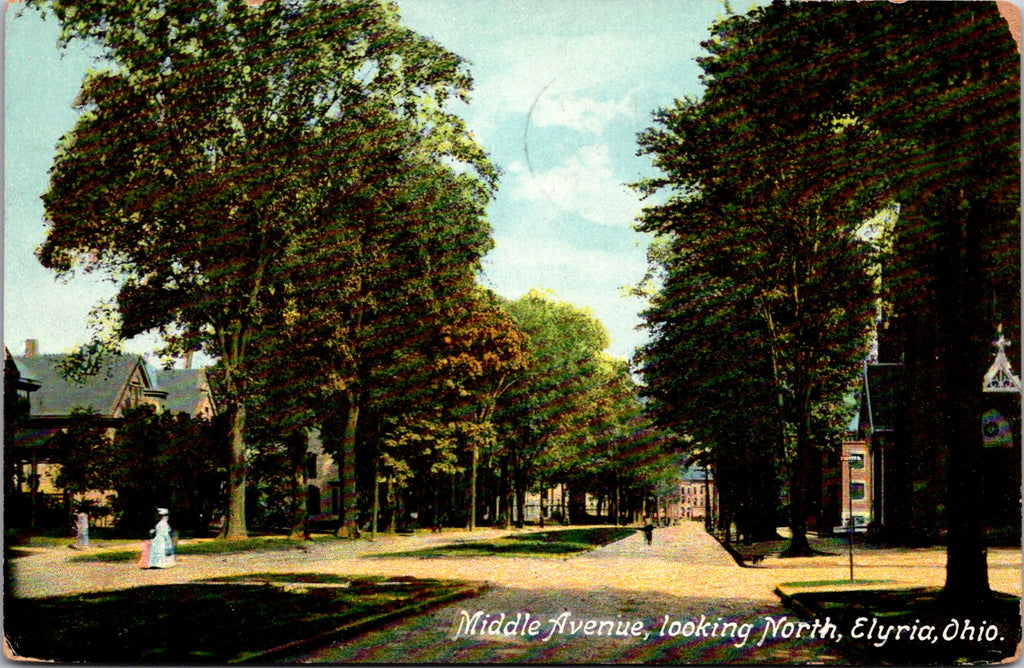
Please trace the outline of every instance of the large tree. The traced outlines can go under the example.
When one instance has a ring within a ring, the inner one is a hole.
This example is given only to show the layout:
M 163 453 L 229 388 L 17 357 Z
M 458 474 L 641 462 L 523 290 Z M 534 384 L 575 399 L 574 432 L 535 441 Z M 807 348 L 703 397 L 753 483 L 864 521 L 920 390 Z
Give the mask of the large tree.
M 472 299 L 481 257 L 492 244 L 484 212 L 493 185 L 489 165 L 481 158 L 478 171 L 467 171 L 445 159 L 451 140 L 430 134 L 419 119 L 408 121 L 373 103 L 362 109 L 363 139 L 374 138 L 360 147 L 337 143 L 328 162 L 337 166 L 334 173 L 346 182 L 346 189 L 323 196 L 326 222 L 295 237 L 282 273 L 288 292 L 288 326 L 301 333 L 295 349 L 309 362 L 305 368 L 320 390 L 322 403 L 345 418 L 339 438 L 328 438 L 342 473 L 344 511 L 339 533 L 352 536 L 356 529 L 356 443 L 360 414 L 365 409 L 383 410 L 403 391 L 422 393 L 446 326 L 457 318 L 464 302 Z M 353 155 L 366 157 L 352 168 Z
M 106 271 L 118 282 L 119 338 L 159 328 L 180 350 L 202 347 L 220 361 L 223 396 L 232 418 L 230 497 L 227 538 L 246 535 L 244 503 L 247 359 L 254 336 L 276 317 L 281 291 L 288 290 L 299 252 L 319 236 L 359 260 L 358 282 L 374 267 L 381 273 L 394 267 L 375 264 L 373 240 L 359 234 L 368 217 L 389 216 L 391 208 L 415 209 L 416 184 L 386 171 L 410 157 L 427 170 L 447 161 L 470 166 L 458 179 L 493 178 L 491 167 L 447 102 L 464 96 L 472 83 L 461 59 L 401 25 L 395 4 L 382 0 L 226 2 L 203 5 L 158 0 L 90 1 L 34 0 L 28 4 L 49 7 L 63 24 L 63 38 L 92 40 L 102 48 L 102 67 L 86 76 L 78 101 L 81 112 L 76 128 L 61 142 L 44 199 L 50 230 L 39 255 L 44 265 L 65 273 L 77 268 Z M 347 361 L 352 319 L 333 330 L 334 349 Z M 325 284 L 344 283 L 349 277 L 323 273 L 346 266 L 342 261 L 309 266 Z M 334 375 L 335 386 L 354 398 L 360 393 L 349 368 Z M 367 291 L 349 285 L 334 297 Z M 361 313 L 366 300 L 357 300 L 350 311 Z M 358 400 L 348 401 L 349 411 L 357 411 Z
M 776 109 L 805 109 L 836 118 L 844 169 L 834 171 L 828 198 L 831 207 L 898 202 L 900 215 L 894 229 L 893 256 L 886 274 L 897 321 L 910 393 L 908 424 L 936 423 L 934 457 L 948 462 L 931 470 L 931 482 L 947 482 L 947 596 L 958 602 L 976 601 L 989 595 L 979 493 L 982 398 L 979 379 L 990 361 L 989 343 L 999 322 L 1019 324 L 1020 266 L 1019 51 L 995 3 L 843 3 L 833 6 L 775 6 L 753 16 L 758 39 L 774 35 L 775 44 L 800 44 L 810 49 L 814 59 L 782 58 L 772 79 L 759 87 Z M 928 436 L 914 432 L 909 435 L 916 449 Z
M 948 541 L 947 594 L 960 602 L 986 597 L 988 586 L 976 492 L 980 438 L 980 378 L 988 362 L 988 342 L 998 320 L 1019 321 L 1019 54 L 995 3 L 779 3 L 720 21 L 707 45 L 712 55 L 703 62 L 710 97 L 724 91 L 724 134 L 678 135 L 707 148 L 718 175 L 732 178 L 736 191 L 721 201 L 728 208 L 733 200 L 763 202 L 783 217 L 817 208 L 827 217 L 845 220 L 850 230 L 870 214 L 894 203 L 899 206 L 892 259 L 886 268 L 909 382 L 918 384 L 913 396 L 924 398 L 931 416 L 940 416 L 941 453 L 949 454 Z M 705 192 L 704 173 L 683 163 L 671 178 L 691 186 L 692 201 L 701 205 Z M 761 155 L 763 169 L 749 171 L 742 155 Z M 928 377 L 932 384 L 923 393 L 919 384 Z
M 731 20 L 716 27 L 716 39 L 706 44 L 713 55 L 702 60 L 707 85 L 702 99 L 681 101 L 656 115 L 657 126 L 641 136 L 641 146 L 665 175 L 642 184 L 648 194 L 666 188 L 672 193 L 669 203 L 647 210 L 640 228 L 674 238 L 665 295 L 646 316 L 658 333 L 645 355 L 649 374 L 699 376 L 692 389 L 711 383 L 736 407 L 739 387 L 755 377 L 765 380 L 765 391 L 758 392 L 760 426 L 782 450 L 789 463 L 790 525 L 793 537 L 787 554 L 809 554 L 805 524 L 814 507 L 815 469 L 820 469 L 821 452 L 813 418 L 822 404 L 835 403 L 849 390 L 866 352 L 874 311 L 869 244 L 857 234 L 858 211 L 830 204 L 831 174 L 840 169 L 842 137 L 836 129 L 832 110 L 794 110 L 784 115 L 747 81 L 748 63 L 761 60 L 780 47 L 767 36 L 754 41 Z M 655 384 L 669 390 L 661 395 L 683 411 L 692 410 L 670 381 Z M 727 427 L 705 442 L 740 445 L 742 432 Z M 681 371 L 665 361 L 680 358 L 681 347 L 693 349 L 694 368 Z M 679 319 L 681 305 L 694 303 L 695 297 L 710 307 L 688 311 L 689 322 Z
M 526 337 L 516 326 L 508 311 L 508 303 L 490 290 L 479 288 L 455 312 L 456 318 L 442 328 L 434 369 L 440 379 L 439 396 L 446 406 L 447 419 L 461 426 L 461 434 L 471 455 L 468 527 L 472 530 L 477 526 L 479 469 L 482 449 L 493 447 L 495 440 L 494 415 L 498 400 L 510 389 L 527 366 Z
M 609 345 L 607 331 L 588 309 L 555 299 L 552 293 L 532 290 L 510 304 L 510 312 L 518 327 L 526 335 L 527 365 L 501 400 L 500 421 L 503 431 L 502 449 L 520 522 L 523 518 L 525 494 L 534 483 L 539 484 L 542 491 L 558 482 L 568 482 L 567 471 L 589 439 L 589 430 L 584 418 L 596 383 L 601 351 Z
M 866 7 L 836 19 L 834 49 L 843 58 L 850 37 L 873 66 L 855 70 L 847 94 L 854 118 L 874 135 L 874 141 L 862 143 L 854 160 L 868 173 L 866 181 L 901 205 L 890 277 L 894 309 L 903 322 L 900 330 L 908 380 L 918 402 L 908 402 L 915 424 L 929 424 L 939 415 L 936 455 L 948 454 L 947 465 L 935 470 L 946 477 L 947 597 L 961 603 L 982 600 L 989 594 L 980 497 L 982 396 L 979 381 L 991 360 L 990 344 L 1001 321 L 1019 338 L 1020 315 L 1020 106 L 1019 51 L 995 3 L 910 3 L 902 8 Z M 887 26 L 900 25 L 899 39 Z

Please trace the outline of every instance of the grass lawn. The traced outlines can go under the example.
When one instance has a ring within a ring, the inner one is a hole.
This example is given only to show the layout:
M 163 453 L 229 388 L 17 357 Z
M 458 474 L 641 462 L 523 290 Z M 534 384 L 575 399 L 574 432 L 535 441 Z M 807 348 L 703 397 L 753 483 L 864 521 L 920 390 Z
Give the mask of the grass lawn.
M 470 540 L 424 549 L 375 555 L 376 558 L 408 557 L 475 557 L 498 556 L 523 557 L 558 557 L 580 553 L 624 538 L 635 533 L 635 528 L 596 527 L 587 528 L 513 534 L 490 540 Z
M 479 588 L 449 581 L 370 577 L 353 578 L 324 574 L 260 574 L 213 579 L 189 584 L 143 587 L 112 592 L 40 599 L 5 598 L 5 634 L 17 655 L 60 662 L 131 663 L 222 663 L 249 659 L 264 660 L 262 653 L 287 644 L 324 635 L 333 637 L 382 621 L 382 617 L 399 616 L 478 592 Z
M 211 539 L 199 541 L 185 540 L 178 543 L 176 552 L 180 555 L 197 555 L 235 553 L 254 551 L 281 551 L 306 549 L 307 541 L 291 540 L 281 537 L 257 537 L 240 540 L 231 540 Z M 141 540 L 133 546 L 120 549 L 107 549 L 100 551 L 86 551 L 69 559 L 74 562 L 129 562 L 140 558 Z M 314 536 L 311 540 L 335 540 L 334 536 Z
M 1015 655 L 1021 636 L 1020 598 L 995 592 L 990 601 L 976 608 L 968 609 L 952 606 L 941 599 L 941 588 L 917 588 L 900 590 L 801 592 L 791 596 L 794 602 L 818 619 L 830 618 L 843 633 L 842 652 L 852 663 L 874 665 L 948 665 L 974 663 L 999 663 Z M 862 637 L 853 637 L 857 620 L 863 618 L 858 634 Z M 895 626 L 907 626 L 897 641 Z

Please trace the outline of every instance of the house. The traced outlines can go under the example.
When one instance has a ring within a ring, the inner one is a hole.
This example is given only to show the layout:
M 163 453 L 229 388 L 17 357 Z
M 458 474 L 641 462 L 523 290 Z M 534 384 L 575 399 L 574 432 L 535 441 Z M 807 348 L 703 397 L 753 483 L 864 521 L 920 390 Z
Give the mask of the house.
M 885 483 L 887 479 L 886 468 L 892 469 L 905 447 L 900 442 L 898 425 L 901 421 L 904 366 L 899 363 L 865 362 L 861 375 L 858 412 L 847 427 L 848 436 L 843 442 L 840 458 L 833 462 L 829 483 L 836 488 L 829 496 L 835 501 L 831 518 L 838 531 L 848 531 L 852 508 L 854 530 L 884 527 L 890 511 Z M 889 470 L 888 480 L 893 480 L 896 474 Z
M 142 405 L 209 418 L 217 411 L 205 369 L 155 371 L 138 355 L 119 354 L 105 360 L 96 373 L 76 379 L 66 378 L 63 369 L 66 355 L 39 354 L 35 340 L 28 340 L 24 356 L 5 355 L 5 395 L 12 390 L 23 399 L 24 415 L 10 430 L 5 427 L 5 515 L 8 523 L 44 526 L 63 525 L 69 512 L 70 500 L 55 483 L 59 468 L 54 447 L 54 436 L 73 425 L 87 420 L 114 429 L 127 409 Z
M 691 468 L 684 470 L 679 487 L 678 500 L 669 507 L 669 516 L 674 519 L 698 520 L 716 517 L 718 500 L 715 488 L 714 476 L 706 469 Z
M 339 470 L 332 457 L 324 451 L 323 444 L 318 431 L 314 430 L 309 434 L 304 474 L 307 490 L 306 500 L 307 514 L 312 524 L 325 524 L 331 526 L 335 525 L 341 513 L 342 490 Z
M 874 478 L 872 474 L 873 461 L 867 440 L 845 440 L 842 445 L 842 456 L 839 464 L 842 495 L 841 525 L 836 527 L 836 531 L 849 531 L 851 527 L 856 531 L 867 529 L 873 518 Z
M 1022 485 L 1021 470 L 1022 386 L 1020 378 L 1015 374 L 1005 352 L 1009 342 L 1004 337 L 1000 325 L 997 338 L 993 343 L 997 350 L 994 360 L 981 382 L 984 399 L 981 420 L 982 443 L 981 474 L 981 501 L 989 542 L 1019 546 L 1021 539 L 1021 495 Z
M 14 520 L 17 515 L 16 498 L 18 487 L 21 483 L 24 473 L 16 458 L 12 456 L 14 447 L 8 447 L 13 444 L 20 428 L 24 426 L 28 418 L 31 395 L 41 387 L 39 383 L 22 375 L 21 371 L 5 346 L 4 389 L 4 415 L 3 424 L 4 450 L 4 516 L 5 526 L 9 527 L 15 524 Z M 28 523 L 33 524 L 35 519 L 32 506 L 27 509 Z

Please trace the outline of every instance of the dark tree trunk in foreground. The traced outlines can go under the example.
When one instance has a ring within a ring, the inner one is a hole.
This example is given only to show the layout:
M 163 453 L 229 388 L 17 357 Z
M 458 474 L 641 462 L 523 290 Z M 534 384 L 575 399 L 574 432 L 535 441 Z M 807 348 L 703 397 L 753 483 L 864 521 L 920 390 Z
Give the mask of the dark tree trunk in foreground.
M 945 366 L 948 413 L 951 417 L 949 434 L 947 568 L 944 596 L 958 605 L 970 605 L 985 602 L 991 595 L 987 570 L 987 557 L 982 528 L 985 521 L 980 482 L 982 377 L 987 367 L 988 358 L 983 331 L 987 323 L 981 305 L 985 291 L 980 278 L 980 232 L 986 222 L 978 204 L 971 207 L 965 221 L 951 217 L 944 222 L 942 259 L 946 270 L 938 276 L 940 294 L 950 297 L 940 301 L 940 320 L 943 324 L 946 351 L 968 351 L 973 354 L 962 356 L 948 354 L 939 362 Z

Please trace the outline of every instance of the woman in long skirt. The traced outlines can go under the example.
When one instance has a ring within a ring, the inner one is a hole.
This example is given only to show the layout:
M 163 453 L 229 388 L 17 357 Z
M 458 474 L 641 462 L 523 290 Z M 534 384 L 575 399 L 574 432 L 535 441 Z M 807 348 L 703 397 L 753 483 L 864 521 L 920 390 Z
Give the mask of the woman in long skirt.
M 147 568 L 168 568 L 175 565 L 175 555 L 169 522 L 169 511 L 164 508 L 157 508 L 159 520 L 154 529 L 150 543 Z

